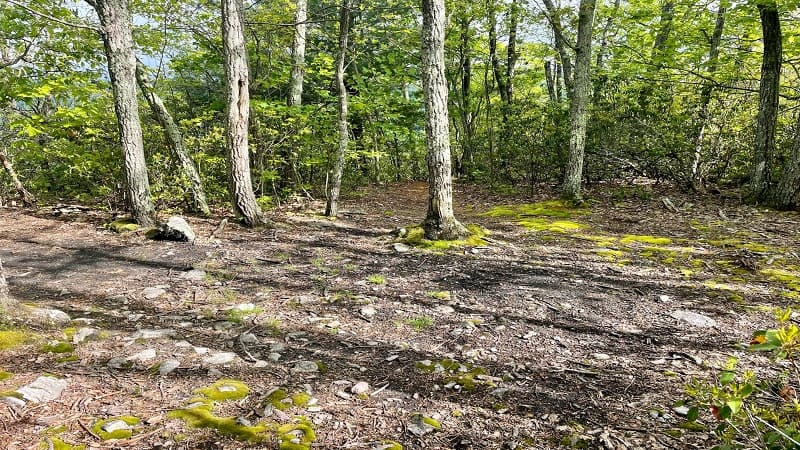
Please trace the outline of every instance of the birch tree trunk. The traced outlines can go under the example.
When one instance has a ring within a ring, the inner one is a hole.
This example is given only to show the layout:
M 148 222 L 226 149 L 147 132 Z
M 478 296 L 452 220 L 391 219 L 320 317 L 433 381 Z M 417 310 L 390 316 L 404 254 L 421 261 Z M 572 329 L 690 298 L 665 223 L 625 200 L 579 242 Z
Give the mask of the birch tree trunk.
M 2 262 L 0 259 L 0 323 L 7 321 L 9 318 L 9 314 L 16 309 L 18 305 L 14 299 L 10 296 Z
M 588 108 L 591 89 L 590 71 L 591 67 L 591 43 L 596 0 L 581 0 L 579 8 L 578 23 L 578 31 L 576 51 L 575 78 L 570 112 L 571 130 L 568 162 L 562 186 L 562 196 L 567 199 L 578 200 L 582 199 L 581 188 L 588 115 Z
M 12 163 L 5 152 L 6 151 L 0 150 L 0 162 L 11 179 L 14 186 L 24 206 L 33 206 L 36 202 L 36 198 L 26 189 L 15 171 Z
M 344 161 L 349 139 L 347 118 L 348 110 L 348 102 L 346 86 L 344 81 L 345 73 L 345 66 L 348 44 L 350 13 L 350 0 L 342 0 L 339 22 L 339 43 L 335 76 L 338 94 L 338 122 L 339 140 L 337 157 L 332 174 L 325 215 L 331 217 L 336 217 L 338 213 L 338 203 L 344 166 Z
M 429 174 L 429 194 L 427 215 L 423 225 L 426 238 L 452 240 L 465 236 L 469 232 L 455 219 L 452 203 L 452 188 L 448 109 L 448 90 L 445 75 L 444 44 L 446 15 L 444 0 L 423 0 L 422 55 L 422 78 L 426 117 L 427 162 Z
M 554 103 L 558 102 L 556 91 L 556 74 L 554 68 L 555 64 L 551 61 L 547 60 L 544 63 L 545 77 L 546 85 L 548 90 L 548 94 L 551 102 Z
M 183 174 L 190 181 L 190 189 L 193 211 L 207 216 L 211 214 L 199 174 L 195 165 L 184 146 L 183 137 L 178 126 L 161 99 L 155 92 L 146 76 L 143 64 L 137 60 L 136 79 L 140 89 L 156 119 L 163 129 L 168 144 L 180 163 Z
M 782 51 L 781 29 L 776 1 L 758 2 L 762 29 L 764 50 L 761 71 L 761 77 L 759 93 L 759 108 L 757 118 L 757 125 L 748 198 L 752 201 L 761 201 L 765 199 L 771 183 L 770 174 L 775 145 L 775 138 L 779 100 L 779 93 Z
M 561 21 L 561 17 L 560 13 L 551 0 L 543 0 L 554 35 L 554 45 L 561 61 L 561 67 L 563 74 L 563 80 L 567 97 L 571 99 L 573 86 L 571 58 L 567 49 L 569 45 L 563 33 L 563 27 Z
M 304 79 L 305 55 L 306 39 L 307 27 L 306 23 L 307 19 L 307 0 L 297 0 L 296 4 L 293 45 L 292 46 L 292 59 L 293 63 L 290 78 L 290 90 L 287 102 L 289 106 L 299 106 L 302 102 L 303 85 Z
M 251 227 L 266 223 L 256 200 L 252 185 L 248 144 L 249 104 L 249 76 L 243 26 L 242 7 L 241 0 L 221 0 L 222 20 L 223 50 L 225 63 L 226 85 L 226 143 L 229 161 L 229 182 L 234 212 L 243 219 L 244 224 Z
M 155 225 L 155 212 L 152 202 L 145 158 L 140 120 L 138 113 L 138 103 L 135 78 L 136 62 L 131 26 L 131 18 L 127 0 L 86 0 L 97 12 L 101 24 L 102 34 L 114 99 L 115 109 L 117 117 L 123 154 L 123 163 L 128 205 L 134 220 L 143 227 Z

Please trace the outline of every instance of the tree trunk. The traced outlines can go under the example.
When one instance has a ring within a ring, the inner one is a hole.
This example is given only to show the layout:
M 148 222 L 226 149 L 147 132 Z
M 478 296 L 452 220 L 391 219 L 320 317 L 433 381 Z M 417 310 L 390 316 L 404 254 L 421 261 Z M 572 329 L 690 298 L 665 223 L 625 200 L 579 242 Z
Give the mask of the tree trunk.
M 771 183 L 770 174 L 775 145 L 775 138 L 779 100 L 779 93 L 782 51 L 781 31 L 777 5 L 774 0 L 770 2 L 758 2 L 762 28 L 764 53 L 762 61 L 756 134 L 749 190 L 749 197 L 751 201 L 760 201 L 765 200 Z
M 469 174 L 473 165 L 473 116 L 471 102 L 471 92 L 472 62 L 470 44 L 470 30 L 471 18 L 465 16 L 460 19 L 460 43 L 459 52 L 461 79 L 461 115 L 464 134 L 462 141 L 462 152 L 461 161 L 457 175 L 461 176 Z
M 0 323 L 7 319 L 9 312 L 13 310 L 16 306 L 15 302 L 10 296 L 2 262 L 0 259 Z
M 28 207 L 33 206 L 36 202 L 36 198 L 25 188 L 13 167 L 12 163 L 4 151 L 0 150 L 0 161 L 10 178 L 24 206 Z
M 509 11 L 509 37 L 507 49 L 506 84 L 506 103 L 510 106 L 513 101 L 513 82 L 515 74 L 515 66 L 519 56 L 516 49 L 517 33 L 519 10 L 518 0 L 512 0 Z
M 792 154 L 789 160 L 787 161 L 781 178 L 774 190 L 772 197 L 773 204 L 777 209 L 787 210 L 800 207 L 800 113 L 798 113 L 796 122 Z
M 664 55 L 667 46 L 668 40 L 672 30 L 672 24 L 674 17 L 675 2 L 671 0 L 667 0 L 662 6 L 659 31 L 657 32 L 651 56 L 651 62 L 656 67 L 662 67 Z
M 703 175 L 701 170 L 703 143 L 708 120 L 708 107 L 710 103 L 713 90 L 713 85 L 710 82 L 701 88 L 697 130 L 695 134 L 695 151 L 691 173 L 691 182 L 693 189 L 700 191 L 704 190 L 703 185 Z M 719 54 L 719 47 L 724 27 L 726 8 L 720 5 L 717 15 L 715 27 L 710 40 L 708 63 L 708 68 L 709 76 L 713 76 L 716 72 Z
M 250 227 L 265 223 L 265 219 L 256 201 L 252 185 L 249 156 L 248 141 L 249 106 L 249 76 L 243 26 L 242 7 L 241 0 L 221 0 L 223 49 L 225 63 L 226 85 L 226 144 L 229 160 L 229 181 L 234 212 L 243 219 L 244 224 Z
M 444 44 L 446 15 L 444 0 L 423 0 L 422 55 L 422 77 L 426 116 L 427 163 L 429 174 L 429 194 L 427 215 L 423 225 L 427 239 L 436 239 L 453 240 L 464 236 L 469 232 L 455 219 L 452 203 L 451 157 L 450 153 L 448 107 L 448 90 L 445 75 Z
M 505 104 L 508 102 L 507 97 L 507 90 L 501 69 L 497 53 L 496 16 L 496 6 L 494 0 L 489 0 L 488 15 L 489 13 L 489 46 L 491 63 L 496 84 L 501 97 L 501 101 Z
M 612 14 L 607 18 L 602 32 L 600 47 L 597 54 L 596 61 L 597 70 L 603 69 L 605 65 L 605 58 L 608 48 L 608 35 L 611 29 L 614 17 L 616 16 L 620 6 L 620 0 L 615 0 Z
M 545 78 L 546 84 L 548 91 L 549 98 L 552 103 L 557 103 L 556 86 L 555 87 L 556 82 L 555 75 L 554 66 L 553 62 L 547 60 L 544 62 Z
M 343 173 L 345 156 L 349 141 L 348 128 L 348 104 L 347 91 L 345 83 L 345 65 L 348 46 L 348 41 L 350 17 L 350 0 L 342 0 L 339 22 L 339 43 L 335 76 L 338 94 L 338 119 L 339 141 L 337 156 L 332 175 L 325 215 L 331 217 L 336 217 L 338 213 L 338 203 Z
M 292 66 L 290 80 L 290 90 L 287 102 L 289 106 L 299 106 L 302 102 L 303 84 L 305 61 L 305 52 L 307 25 L 307 0 L 296 0 L 296 6 L 293 43 L 292 48 Z
M 137 82 L 142 93 L 148 103 L 155 118 L 164 130 L 165 137 L 170 148 L 179 161 L 184 176 L 189 180 L 193 211 L 208 216 L 210 212 L 197 168 L 185 148 L 183 138 L 178 126 L 161 99 L 155 92 L 145 74 L 145 68 L 142 63 L 137 61 L 136 76 Z
M 562 196 L 573 201 L 582 199 L 581 187 L 588 116 L 588 107 L 591 89 L 590 71 L 591 67 L 591 41 L 596 0 L 581 0 L 579 8 L 578 23 L 578 31 L 576 51 L 575 79 L 570 113 L 571 125 L 571 131 L 568 162 L 562 186 Z
M 131 26 L 131 18 L 127 0 L 87 0 L 97 12 L 102 28 L 102 33 L 117 117 L 123 154 L 124 170 L 128 205 L 134 220 L 144 227 L 154 226 L 155 222 L 155 211 L 152 203 L 144 151 L 141 126 L 138 111 L 138 101 L 136 93 L 136 61 Z
M 561 21 L 560 13 L 551 0 L 543 0 L 548 13 L 550 23 L 554 33 L 554 43 L 556 50 L 560 57 L 563 74 L 563 81 L 568 99 L 572 97 L 573 84 L 571 59 L 567 49 L 569 45 L 563 33 L 563 28 Z

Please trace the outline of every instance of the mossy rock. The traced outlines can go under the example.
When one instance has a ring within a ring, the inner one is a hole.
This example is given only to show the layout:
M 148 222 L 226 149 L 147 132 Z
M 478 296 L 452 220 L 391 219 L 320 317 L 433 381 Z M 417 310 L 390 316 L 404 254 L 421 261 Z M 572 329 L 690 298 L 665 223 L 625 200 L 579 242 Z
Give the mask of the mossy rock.
M 60 354 L 67 353 L 71 353 L 75 351 L 74 345 L 68 342 L 58 341 L 52 341 L 47 344 L 43 345 L 40 349 L 43 353 L 55 353 Z
M 44 441 L 39 444 L 39 449 L 42 450 L 85 450 L 87 445 L 83 444 L 77 444 L 75 445 L 69 444 L 58 438 L 54 437 L 49 441 Z
M 189 427 L 196 428 L 213 429 L 221 435 L 232 438 L 236 440 L 257 443 L 265 441 L 268 437 L 266 434 L 267 428 L 264 424 L 248 425 L 242 423 L 234 417 L 216 417 L 208 407 L 197 407 L 175 410 L 169 412 L 167 417 L 183 420 Z
M 140 421 L 137 417 L 131 416 L 120 416 L 118 417 L 113 417 L 95 422 L 92 427 L 92 432 L 104 440 L 119 439 L 126 439 L 131 437 L 133 432 L 133 426 L 137 425 Z M 111 431 L 107 431 L 103 428 L 108 424 L 113 423 L 117 421 L 123 422 L 130 428 L 118 429 Z
M 399 443 L 395 441 L 389 440 L 382 440 L 380 444 L 372 449 L 375 450 L 403 450 L 403 446 Z
M 299 417 L 296 423 L 285 424 L 278 426 L 277 431 L 278 438 L 280 441 L 279 450 L 309 450 L 316 439 L 316 434 L 310 421 L 303 417 Z
M 235 400 L 239 400 L 246 397 L 250 391 L 246 385 L 240 381 L 229 379 L 222 379 L 204 388 L 197 389 L 194 392 L 216 401 Z
M 122 233 L 131 232 L 139 230 L 140 225 L 132 219 L 128 218 L 122 218 L 115 220 L 106 225 L 107 228 L 115 232 L 122 234 Z
M 268 393 L 264 401 L 265 407 L 267 404 L 281 411 L 284 411 L 289 408 L 292 404 L 292 400 L 284 389 L 280 388 L 275 388 Z

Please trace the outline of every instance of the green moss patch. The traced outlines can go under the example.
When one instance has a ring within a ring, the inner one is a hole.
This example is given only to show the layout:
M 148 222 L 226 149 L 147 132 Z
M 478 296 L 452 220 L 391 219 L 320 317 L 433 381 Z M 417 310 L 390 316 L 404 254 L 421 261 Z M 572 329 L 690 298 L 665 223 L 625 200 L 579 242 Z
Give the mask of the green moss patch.
M 71 353 L 75 351 L 74 345 L 68 342 L 58 341 L 52 341 L 42 346 L 40 349 L 43 353 L 55 353 L 60 354 L 67 353 Z
M 709 245 L 721 248 L 734 248 L 747 250 L 758 253 L 765 253 L 778 250 L 767 245 L 751 242 L 744 242 L 735 238 L 726 238 L 722 239 L 716 239 L 707 241 Z
M 1 370 L 0 371 L 0 381 L 5 381 L 12 378 L 13 376 L 13 374 L 9 372 Z
M 656 245 L 669 245 L 673 242 L 670 238 L 664 237 L 660 237 L 645 235 L 626 235 L 621 238 L 619 242 L 626 245 L 635 243 L 639 244 Z
M 598 235 L 584 234 L 574 234 L 573 237 L 578 239 L 585 240 L 592 242 L 599 247 L 611 247 L 618 243 L 619 239 L 615 237 L 611 236 Z
M 507 217 L 511 218 L 536 217 L 570 218 L 579 215 L 589 214 L 588 210 L 575 206 L 575 204 L 569 201 L 557 199 L 530 204 L 506 205 L 496 206 L 483 214 L 490 217 Z
M 314 430 L 310 421 L 303 417 L 299 417 L 295 423 L 285 424 L 278 426 L 277 430 L 277 434 L 280 441 L 279 450 L 308 450 L 316 439 L 316 435 Z
M 201 406 L 175 410 L 168 413 L 168 417 L 182 420 L 189 426 L 193 428 L 199 428 L 212 429 L 224 436 L 232 438 L 241 441 L 256 443 L 265 441 L 267 437 L 266 433 L 267 429 L 264 424 L 259 424 L 254 426 L 246 425 L 242 423 L 234 417 L 219 417 L 213 414 L 209 408 Z
M 215 401 L 236 400 L 242 399 L 248 395 L 250 391 L 248 387 L 243 383 L 239 381 L 230 379 L 222 379 L 204 388 L 198 389 L 194 392 Z
M 763 269 L 759 272 L 771 281 L 777 282 L 782 284 L 791 291 L 800 292 L 800 274 L 791 271 L 780 269 L 773 269 Z
M 69 444 L 58 438 L 50 438 L 49 444 L 46 440 L 42 442 L 38 445 L 40 450 L 50 450 L 48 449 L 57 450 L 86 450 L 86 444 L 79 444 L 75 445 Z
M 140 227 L 133 219 L 127 218 L 120 218 L 106 225 L 106 229 L 107 228 L 118 233 L 121 233 L 137 231 Z
M 597 249 L 593 249 L 594 253 L 600 256 L 609 261 L 615 261 L 623 257 L 626 254 L 623 251 L 604 248 Z
M 420 372 L 442 374 L 446 389 L 447 388 L 472 392 L 479 386 L 495 387 L 495 384 L 488 378 L 486 369 L 480 367 L 450 359 L 443 359 L 438 361 L 425 360 L 417 362 L 415 366 Z
M 531 230 L 540 231 L 562 233 L 568 233 L 588 228 L 587 226 L 574 221 L 564 220 L 557 220 L 553 221 L 546 219 L 523 219 L 516 222 L 520 225 Z
M 25 330 L 19 329 L 13 329 L 11 330 L 0 330 L 0 351 L 10 349 L 30 342 L 35 339 L 35 335 Z
M 408 227 L 400 234 L 400 242 L 419 248 L 436 251 L 444 251 L 452 248 L 486 246 L 488 243 L 484 238 L 490 234 L 489 231 L 475 224 L 469 224 L 465 226 L 470 233 L 466 238 L 458 240 L 430 240 L 425 238 L 424 234 L 424 230 L 422 226 L 414 226 Z
M 126 439 L 131 437 L 133 432 L 133 426 L 137 425 L 140 421 L 137 417 L 131 416 L 119 416 L 97 421 L 93 424 L 92 429 L 93 432 L 104 440 L 119 439 Z M 111 424 L 118 422 L 118 421 L 124 423 L 127 427 L 122 429 L 118 429 L 107 431 L 107 427 Z
M 375 450 L 403 450 L 403 446 L 397 442 L 396 441 L 388 440 L 382 440 L 380 445 L 376 447 L 375 446 Z

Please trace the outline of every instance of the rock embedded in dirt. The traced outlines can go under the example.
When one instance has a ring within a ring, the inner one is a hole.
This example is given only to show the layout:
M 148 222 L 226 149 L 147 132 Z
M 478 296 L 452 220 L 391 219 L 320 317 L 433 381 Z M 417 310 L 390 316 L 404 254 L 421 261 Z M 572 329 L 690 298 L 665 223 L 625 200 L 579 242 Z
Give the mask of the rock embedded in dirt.
M 155 358 L 157 353 L 155 349 L 146 349 L 137 353 L 126 358 L 126 360 L 131 361 L 143 362 L 151 359 Z
M 130 339 L 134 340 L 141 339 L 153 339 L 174 338 L 177 334 L 176 330 L 172 329 L 141 329 L 132 335 Z
M 360 381 L 351 387 L 351 392 L 356 395 L 366 394 L 370 390 L 370 386 L 367 382 L 363 381 Z
M 68 380 L 47 376 L 41 376 L 31 383 L 17 390 L 20 395 L 22 395 L 23 399 L 34 403 L 44 403 L 58 399 L 69 384 Z
M 166 222 L 161 224 L 158 229 L 148 235 L 151 239 L 181 242 L 194 242 L 196 237 L 195 234 L 184 218 L 177 216 L 172 216 Z
M 249 333 L 244 333 L 239 336 L 239 341 L 244 344 L 254 344 L 258 342 L 258 339 L 256 335 L 248 332 Z
M 360 309 L 360 314 L 365 318 L 370 319 L 374 317 L 377 313 L 377 311 L 374 307 L 370 305 L 366 305 Z
M 670 316 L 675 319 L 680 320 L 692 326 L 703 328 L 708 328 L 716 326 L 716 321 L 710 317 L 692 311 L 684 310 L 677 310 L 670 313 Z
M 73 344 L 78 344 L 83 342 L 89 339 L 95 339 L 99 337 L 99 334 L 97 329 L 87 327 L 79 328 L 73 336 Z
M 319 367 L 316 362 L 310 361 L 298 361 L 292 369 L 293 371 L 303 373 L 314 373 L 319 372 Z
M 159 286 L 150 287 L 143 289 L 142 294 L 145 299 L 152 300 L 157 298 L 161 296 L 167 292 L 163 287 Z
M 101 426 L 102 431 L 106 433 L 112 433 L 116 431 L 125 430 L 130 430 L 133 428 L 129 424 L 122 420 L 114 420 L 107 422 Z
M 158 371 L 161 376 L 166 376 L 172 372 L 180 366 L 180 361 L 173 359 L 169 359 L 162 362 L 159 366 Z
M 205 271 L 200 269 L 191 269 L 181 274 L 180 277 L 187 280 L 192 281 L 205 281 L 207 275 Z
M 202 359 L 202 362 L 208 365 L 221 365 L 228 364 L 235 361 L 238 357 L 237 353 L 227 352 L 221 352 L 209 356 Z
M 392 247 L 393 247 L 394 251 L 398 253 L 407 253 L 411 251 L 411 247 L 408 245 L 401 243 L 394 243 Z

